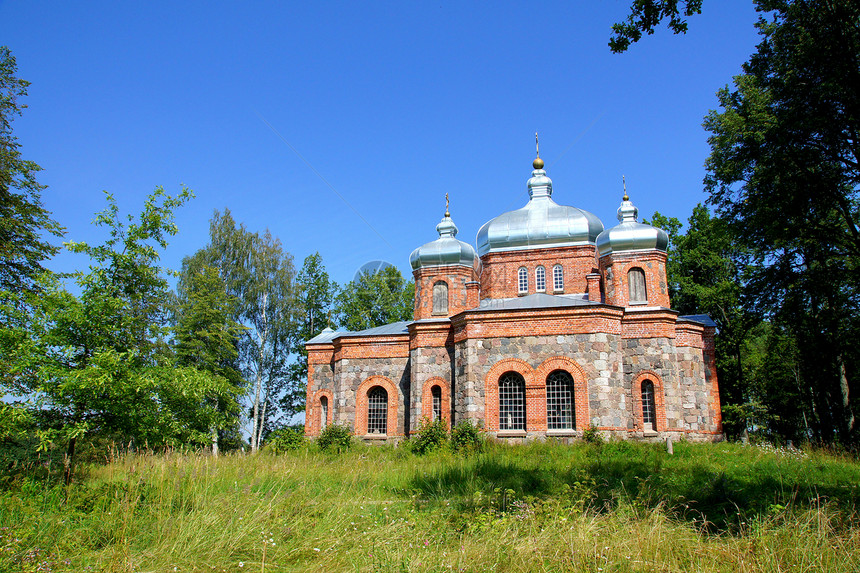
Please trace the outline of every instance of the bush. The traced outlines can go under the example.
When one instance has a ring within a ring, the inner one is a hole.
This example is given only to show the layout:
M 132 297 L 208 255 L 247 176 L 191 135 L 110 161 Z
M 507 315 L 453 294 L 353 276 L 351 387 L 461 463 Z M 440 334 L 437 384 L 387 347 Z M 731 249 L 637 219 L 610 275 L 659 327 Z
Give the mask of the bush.
M 451 431 L 450 441 L 452 449 L 456 452 L 465 452 L 482 451 L 484 444 L 484 437 L 478 427 L 466 419 L 457 424 Z
M 424 416 L 421 421 L 418 431 L 418 435 L 409 441 L 409 446 L 415 454 L 422 455 L 434 450 L 445 447 L 449 441 L 448 427 L 447 423 L 443 418 L 432 422 Z
M 592 424 L 587 428 L 583 432 L 582 438 L 586 442 L 592 444 L 598 445 L 604 442 L 603 436 L 597 428 L 597 427 Z
M 347 427 L 333 424 L 325 427 L 317 438 L 316 442 L 321 451 L 328 452 L 335 452 L 339 453 L 348 450 L 354 444 L 351 430 Z
M 263 450 L 266 452 L 274 454 L 282 454 L 288 451 L 293 451 L 299 449 L 308 442 L 304 435 L 303 429 L 296 427 L 284 427 L 271 432 L 267 438 Z

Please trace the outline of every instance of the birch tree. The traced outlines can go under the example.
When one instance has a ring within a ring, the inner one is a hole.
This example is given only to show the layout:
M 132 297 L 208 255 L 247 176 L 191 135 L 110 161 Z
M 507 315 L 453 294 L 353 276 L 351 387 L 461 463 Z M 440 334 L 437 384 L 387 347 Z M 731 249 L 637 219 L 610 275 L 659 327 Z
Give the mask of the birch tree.
M 284 250 L 279 240 L 267 230 L 261 234 L 248 231 L 242 223 L 237 225 L 228 209 L 223 214 L 216 211 L 210 223 L 210 244 L 198 258 L 218 269 L 226 291 L 238 301 L 235 319 L 246 328 L 239 339 L 238 350 L 241 369 L 249 384 L 248 393 L 250 425 L 250 443 L 252 451 L 258 450 L 268 421 L 278 417 L 276 405 L 288 381 L 288 363 L 291 351 L 291 335 L 294 319 L 294 286 L 295 272 L 292 256 Z

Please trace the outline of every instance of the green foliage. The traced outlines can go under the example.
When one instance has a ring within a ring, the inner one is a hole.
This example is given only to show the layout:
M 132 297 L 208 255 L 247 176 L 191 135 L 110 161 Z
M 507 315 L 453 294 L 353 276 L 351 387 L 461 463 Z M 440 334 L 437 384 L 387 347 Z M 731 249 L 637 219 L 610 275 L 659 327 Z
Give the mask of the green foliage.
M 489 445 L 483 454 L 472 456 L 403 456 L 401 448 L 359 447 L 335 457 L 306 448 L 273 456 L 131 455 L 109 464 L 89 467 L 80 485 L 70 491 L 28 475 L 0 492 L 0 570 L 7 571 L 77 571 L 189 571 L 200 568 L 231 571 L 291 569 L 313 571 L 490 571 L 728 571 L 771 572 L 809 569 L 813 559 L 815 571 L 856 571 L 860 563 L 856 545 L 859 526 L 856 515 L 860 466 L 854 461 L 822 453 L 729 444 L 677 444 L 674 457 L 657 445 L 623 442 L 606 444 L 598 463 L 596 450 L 586 445 L 530 444 L 521 446 Z
M 468 420 L 463 420 L 454 426 L 451 430 L 450 437 L 451 447 L 454 452 L 470 453 L 483 451 L 485 439 L 479 427 Z
M 325 427 L 317 438 L 316 443 L 320 450 L 324 452 L 340 453 L 348 450 L 354 445 L 354 441 L 351 430 L 348 427 L 335 424 L 332 424 Z
M 582 438 L 585 442 L 591 444 L 595 445 L 599 445 L 603 444 L 604 440 L 602 435 L 596 426 L 591 425 L 583 431 Z
M 351 331 L 356 331 L 412 319 L 414 307 L 414 282 L 405 280 L 397 267 L 387 266 L 375 273 L 366 272 L 361 275 L 358 280 L 348 283 L 337 296 L 335 302 L 335 316 L 339 326 Z
M 728 423 L 724 429 L 731 436 L 738 436 L 748 425 L 737 418 L 737 424 L 732 423 L 733 412 L 739 412 L 752 398 L 750 393 L 751 375 L 746 343 L 752 330 L 761 320 L 761 316 L 751 310 L 747 295 L 744 290 L 754 265 L 750 251 L 737 241 L 732 228 L 726 220 L 713 216 L 704 205 L 698 204 L 688 220 L 685 232 L 680 232 L 680 221 L 655 213 L 651 223 L 668 231 L 670 238 L 667 266 L 667 278 L 673 307 L 682 314 L 708 314 L 717 324 L 716 350 L 718 379 L 720 383 L 721 403 L 728 407 Z
M 855 413 L 857 406 L 856 380 L 860 354 L 854 341 L 860 331 L 860 266 L 860 185 L 859 151 L 855 134 L 860 131 L 856 85 L 860 84 L 860 30 L 856 24 L 860 15 L 860 5 L 850 0 L 813 0 L 807 1 L 757 0 L 757 9 L 771 13 L 757 24 L 762 40 L 732 87 L 718 91 L 720 111 L 712 111 L 705 120 L 711 148 L 706 182 L 711 202 L 730 227 L 733 239 L 752 254 L 755 264 L 745 286 L 753 308 L 767 318 L 796 348 L 796 377 L 803 390 L 798 394 L 812 439 L 857 444 L 858 434 Z
M 12 133 L 12 122 L 27 106 L 20 101 L 26 94 L 30 83 L 17 77 L 17 66 L 15 58 L 7 46 L 0 46 L 0 291 L 16 292 L 38 290 L 40 276 L 45 270 L 41 262 L 57 253 L 59 248 L 46 241 L 43 233 L 62 237 L 63 229 L 43 206 L 41 200 L 41 192 L 46 187 L 37 181 L 36 175 L 41 169 L 36 163 L 22 158 L 20 152 L 21 145 Z M 0 314 L 0 327 L 4 320 Z
M 233 318 L 245 328 L 238 340 L 239 365 L 244 378 L 250 382 L 251 449 L 257 450 L 266 431 L 278 418 L 277 401 L 285 393 L 289 395 L 297 392 L 289 377 L 289 359 L 293 343 L 296 317 L 295 296 L 295 272 L 291 255 L 284 250 L 279 240 L 266 231 L 262 233 L 249 232 L 242 224 L 236 223 L 228 209 L 222 214 L 216 210 L 210 222 L 210 242 L 208 246 L 183 261 L 182 277 L 190 276 L 206 265 L 215 268 L 229 295 L 236 299 L 236 314 Z M 282 413 L 289 417 L 296 412 L 286 408 Z
M 446 448 L 450 441 L 447 422 L 443 419 L 432 421 L 425 417 L 423 417 L 420 423 L 417 435 L 411 438 L 408 443 L 409 448 L 415 453 L 419 455 L 423 455 L 435 450 Z
M 108 194 L 108 208 L 96 216 L 95 224 L 107 227 L 108 237 L 104 244 L 69 243 L 70 250 L 90 256 L 90 271 L 74 274 L 80 296 L 66 291 L 54 276 L 42 275 L 42 294 L 23 293 L 28 303 L 12 307 L 26 310 L 27 322 L 16 317 L 2 333 L 10 375 L 15 381 L 17 394 L 29 396 L 42 451 L 57 443 L 67 444 L 67 481 L 70 477 L 76 442 L 93 431 L 155 446 L 205 443 L 209 438 L 209 429 L 224 418 L 211 404 L 230 394 L 234 389 L 223 377 L 189 366 L 177 365 L 168 349 L 165 303 L 169 291 L 164 270 L 159 267 L 159 249 L 165 249 L 168 236 L 176 234 L 173 211 L 192 196 L 187 189 L 172 198 L 159 187 L 146 201 L 142 212 L 137 219 L 121 217 L 114 199 Z
M 271 432 L 267 437 L 264 446 L 264 451 L 270 453 L 278 455 L 290 451 L 298 450 L 307 444 L 307 440 L 304 434 L 303 428 L 297 427 L 284 427 Z
M 290 387 L 279 400 L 281 408 L 289 412 L 304 411 L 305 391 L 307 376 L 307 353 L 304 343 L 320 333 L 324 328 L 332 326 L 330 320 L 334 298 L 337 292 L 337 284 L 331 280 L 323 264 L 319 252 L 306 257 L 296 279 L 296 313 L 297 317 L 292 336 L 293 352 L 297 360 L 289 366 Z
M 679 0 L 633 0 L 628 18 L 625 22 L 616 23 L 612 27 L 613 35 L 609 43 L 612 52 L 617 53 L 626 51 L 632 43 L 638 42 L 641 38 L 643 33 L 650 35 L 654 33 L 654 29 L 665 19 L 669 19 L 667 26 L 676 34 L 687 32 L 687 22 L 682 16 L 689 16 L 701 13 L 702 0 L 682 0 L 683 6 L 683 12 L 679 8 Z

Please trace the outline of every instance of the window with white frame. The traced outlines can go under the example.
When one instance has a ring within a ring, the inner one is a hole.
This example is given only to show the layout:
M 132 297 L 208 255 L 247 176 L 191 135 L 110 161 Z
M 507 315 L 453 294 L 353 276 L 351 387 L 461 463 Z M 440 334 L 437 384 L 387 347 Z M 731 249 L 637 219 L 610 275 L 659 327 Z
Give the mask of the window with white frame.
M 652 430 L 656 430 L 656 414 L 654 386 L 653 382 L 649 380 L 644 380 L 641 385 L 642 407 L 644 429 L 647 431 Z
M 575 426 L 574 389 L 572 376 L 568 372 L 561 370 L 557 370 L 550 373 L 546 381 L 547 403 L 547 422 L 549 430 L 572 430 Z
M 553 282 L 555 291 L 564 291 L 564 273 L 562 265 L 558 264 L 553 267 Z
M 528 273 L 526 267 L 521 267 L 518 271 L 518 293 L 523 294 L 528 292 Z
M 431 389 L 432 403 L 432 421 L 439 421 L 442 417 L 442 395 L 441 388 L 435 384 Z
M 506 372 L 499 380 L 499 430 L 526 430 L 525 407 L 525 382 L 522 376 L 515 372 Z
M 387 424 L 388 394 L 386 390 L 379 386 L 374 386 L 368 393 L 368 414 L 367 418 L 368 434 L 387 434 Z
M 538 266 L 535 270 L 535 276 L 536 292 L 546 292 L 546 274 L 544 266 Z

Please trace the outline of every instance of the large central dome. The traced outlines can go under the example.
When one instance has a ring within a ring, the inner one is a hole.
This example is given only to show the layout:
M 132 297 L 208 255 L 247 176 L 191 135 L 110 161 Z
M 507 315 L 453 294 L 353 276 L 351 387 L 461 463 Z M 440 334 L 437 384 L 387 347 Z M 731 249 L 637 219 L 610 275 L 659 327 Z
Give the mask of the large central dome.
M 598 235 L 604 230 L 602 222 L 594 214 L 578 208 L 560 205 L 552 201 L 552 181 L 546 176 L 546 172 L 543 168 L 543 161 L 539 158 L 534 161 L 532 176 L 528 181 L 529 201 L 523 208 L 502 214 L 483 225 L 477 235 L 477 250 L 479 257 L 487 253 L 528 249 L 538 247 L 554 247 L 581 244 L 594 244 Z

